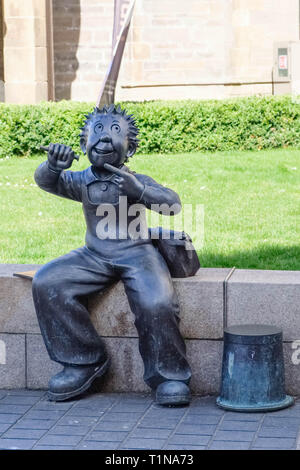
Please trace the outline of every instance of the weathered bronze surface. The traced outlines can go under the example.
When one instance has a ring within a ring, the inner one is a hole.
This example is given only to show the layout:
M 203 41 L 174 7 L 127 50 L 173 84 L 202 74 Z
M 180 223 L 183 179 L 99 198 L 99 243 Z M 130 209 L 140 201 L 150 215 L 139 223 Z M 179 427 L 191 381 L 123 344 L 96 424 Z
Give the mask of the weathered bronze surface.
M 49 399 L 62 400 L 78 395 L 87 390 L 95 378 L 104 374 L 109 365 L 104 343 L 95 330 L 86 307 L 88 295 L 102 290 L 119 280 L 123 281 L 131 309 L 135 316 L 135 323 L 139 336 L 139 348 L 144 364 L 144 380 L 155 391 L 158 387 L 157 401 L 162 404 L 188 404 L 190 395 L 188 385 L 191 375 L 191 371 L 187 361 L 185 344 L 179 330 L 179 306 L 173 287 L 169 268 L 163 256 L 153 243 L 146 223 L 145 208 L 151 208 L 167 215 L 177 214 L 181 209 L 180 197 L 172 190 L 161 185 L 148 176 L 130 171 L 125 163 L 136 152 L 138 131 L 134 119 L 113 105 L 95 110 L 88 115 L 80 135 L 80 145 L 92 165 L 84 171 L 67 171 L 76 157 L 72 149 L 62 144 L 50 144 L 48 148 L 48 159 L 39 166 L 35 173 L 35 180 L 39 187 L 50 193 L 81 202 L 87 225 L 86 245 L 46 264 L 35 275 L 33 281 L 33 298 L 42 334 L 51 359 L 64 365 L 63 371 L 52 378 L 49 385 Z M 175 272 L 184 275 L 194 274 L 199 267 L 198 259 L 188 256 L 184 259 L 182 248 L 186 242 L 184 236 L 173 244 L 169 261 L 173 259 Z M 181 254 L 176 258 L 176 247 L 176 243 Z M 186 261 L 188 269 L 181 269 Z M 154 207 L 164 204 L 158 209 Z

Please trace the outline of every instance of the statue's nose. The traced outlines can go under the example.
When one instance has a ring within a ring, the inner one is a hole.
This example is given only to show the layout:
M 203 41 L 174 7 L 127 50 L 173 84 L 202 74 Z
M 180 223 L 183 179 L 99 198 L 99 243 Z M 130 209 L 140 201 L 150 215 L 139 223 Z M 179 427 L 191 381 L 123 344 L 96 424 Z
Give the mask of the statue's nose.
M 111 142 L 111 138 L 109 134 L 107 133 L 102 133 L 101 138 L 100 136 L 100 141 L 105 142 Z

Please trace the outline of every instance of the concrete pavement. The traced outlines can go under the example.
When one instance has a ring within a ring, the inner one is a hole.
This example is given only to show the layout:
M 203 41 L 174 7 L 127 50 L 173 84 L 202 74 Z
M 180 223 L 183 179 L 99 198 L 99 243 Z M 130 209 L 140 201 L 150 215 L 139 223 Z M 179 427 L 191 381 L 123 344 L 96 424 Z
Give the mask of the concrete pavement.
M 189 407 L 168 408 L 156 405 L 150 394 L 116 393 L 87 393 L 79 400 L 58 403 L 48 402 L 45 390 L 0 390 L 0 449 L 65 450 L 138 450 L 142 449 L 165 450 L 219 450 L 280 449 L 289 450 L 296 449 L 300 428 L 300 400 L 296 401 L 295 405 L 284 410 L 266 413 L 238 413 L 221 410 L 215 404 L 215 397 L 202 397 L 194 396 Z

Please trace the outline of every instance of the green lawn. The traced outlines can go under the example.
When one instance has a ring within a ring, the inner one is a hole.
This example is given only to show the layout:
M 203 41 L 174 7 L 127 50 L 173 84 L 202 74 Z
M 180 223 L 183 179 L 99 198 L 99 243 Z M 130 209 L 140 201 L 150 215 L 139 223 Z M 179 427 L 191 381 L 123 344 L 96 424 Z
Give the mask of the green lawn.
M 183 203 L 203 204 L 204 210 L 204 245 L 198 252 L 203 267 L 226 267 L 295 270 L 300 270 L 300 151 L 291 148 L 258 152 L 202 153 L 175 155 L 141 155 L 133 157 L 129 167 L 133 170 L 148 174 L 161 183 L 170 187 L 178 192 Z M 33 178 L 34 170 L 45 157 L 43 154 L 40 158 L 25 158 L 0 160 L 0 263 L 43 263 L 84 244 L 85 226 L 80 204 L 45 193 L 35 186 Z M 74 163 L 74 171 L 88 166 L 87 158 L 82 158 L 79 163 Z

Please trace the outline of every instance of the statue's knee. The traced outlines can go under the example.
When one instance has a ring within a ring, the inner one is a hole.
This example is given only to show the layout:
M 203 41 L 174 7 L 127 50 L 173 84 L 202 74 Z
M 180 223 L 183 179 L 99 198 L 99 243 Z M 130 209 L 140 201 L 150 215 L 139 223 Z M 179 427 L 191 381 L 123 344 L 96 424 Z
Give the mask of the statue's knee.
M 167 317 L 174 315 L 177 311 L 177 304 L 175 303 L 173 298 L 166 295 L 159 296 L 153 295 L 152 297 L 143 302 L 143 312 L 149 312 L 150 316 L 156 315 L 160 318 Z

